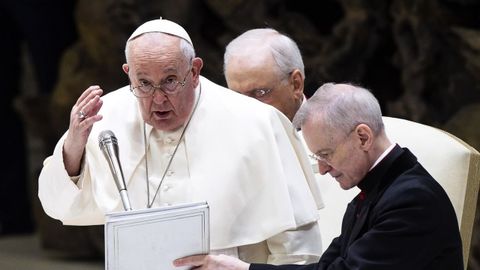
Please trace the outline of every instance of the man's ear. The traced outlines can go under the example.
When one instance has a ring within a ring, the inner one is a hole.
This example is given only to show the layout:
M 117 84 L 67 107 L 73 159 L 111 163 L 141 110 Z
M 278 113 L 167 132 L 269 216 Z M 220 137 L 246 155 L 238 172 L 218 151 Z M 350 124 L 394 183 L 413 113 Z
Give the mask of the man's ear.
M 354 130 L 355 134 L 358 138 L 360 142 L 360 147 L 364 150 L 369 150 L 373 143 L 373 132 L 371 128 L 368 125 L 364 124 L 359 124 Z
M 200 72 L 203 66 L 203 61 L 201 58 L 197 57 L 195 57 L 192 61 L 192 69 L 191 69 L 193 76 L 193 80 L 196 86 L 198 84 Z
M 129 68 L 128 63 L 127 65 L 126 63 L 122 65 L 122 68 L 124 72 L 128 75 Z
M 304 78 L 301 72 L 297 69 L 296 69 L 291 73 L 290 77 L 291 83 L 292 81 L 294 95 L 298 98 L 300 99 L 303 97 L 304 91 Z

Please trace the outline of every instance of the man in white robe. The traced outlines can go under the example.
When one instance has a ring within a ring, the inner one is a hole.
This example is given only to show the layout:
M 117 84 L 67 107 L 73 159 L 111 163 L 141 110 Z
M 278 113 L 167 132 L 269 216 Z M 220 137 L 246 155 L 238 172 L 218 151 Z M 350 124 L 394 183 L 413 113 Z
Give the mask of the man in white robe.
M 306 101 L 304 90 L 305 73 L 303 60 L 299 48 L 294 40 L 272 28 L 254 28 L 246 31 L 232 40 L 226 47 L 224 58 L 224 69 L 225 79 L 229 89 L 253 98 L 275 107 L 291 120 L 292 120 L 302 104 Z M 338 207 L 331 207 L 335 205 L 342 205 L 346 208 L 347 204 L 358 192 L 357 187 L 347 191 L 342 190 L 330 175 L 323 175 L 319 173 L 318 163 L 314 158 L 310 158 L 310 162 L 321 191 L 325 207 L 320 210 L 319 219 L 322 241 L 318 243 L 325 250 L 334 238 L 340 235 L 343 211 L 337 211 Z M 301 129 L 297 132 L 307 152 L 310 152 L 303 138 Z
M 210 245 L 212 252 L 232 255 L 248 262 L 285 263 L 306 263 L 318 260 L 321 252 L 317 210 L 323 207 L 321 197 L 302 144 L 289 120 L 275 108 L 225 89 L 200 76 L 203 61 L 194 55 L 193 45 L 186 31 L 179 25 L 167 20 L 160 19 L 147 22 L 138 28 L 127 41 L 126 52 L 127 63 L 122 67 L 129 77 L 131 84 L 101 97 L 104 91 L 98 86 L 91 86 L 79 97 L 71 112 L 69 129 L 59 141 L 52 156 L 47 158 L 39 178 L 39 197 L 46 214 L 68 225 L 92 225 L 105 223 L 105 213 L 123 210 L 122 202 L 108 165 L 98 144 L 98 135 L 105 130 L 111 130 L 118 140 L 121 162 L 132 208 L 139 209 L 186 202 L 207 201 L 210 208 Z

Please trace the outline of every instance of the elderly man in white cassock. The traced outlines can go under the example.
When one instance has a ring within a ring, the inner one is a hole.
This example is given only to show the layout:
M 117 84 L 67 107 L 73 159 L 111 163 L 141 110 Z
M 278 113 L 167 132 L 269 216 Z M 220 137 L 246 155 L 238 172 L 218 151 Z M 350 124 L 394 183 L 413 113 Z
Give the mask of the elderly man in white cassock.
M 99 134 L 106 130 L 112 130 L 119 143 L 121 152 L 120 159 L 132 209 L 142 209 L 187 202 L 207 201 L 210 208 L 210 247 L 213 254 L 228 254 L 249 262 L 260 262 L 276 264 L 316 262 L 321 254 L 321 242 L 318 224 L 318 211 L 323 205 L 306 153 L 290 121 L 275 108 L 222 87 L 199 75 L 203 65 L 202 58 L 196 57 L 191 38 L 180 25 L 165 19 L 156 19 L 145 23 L 135 30 L 126 43 L 126 63 L 122 68 L 131 81 L 129 85 L 104 95 L 100 86 L 91 86 L 83 92 L 71 110 L 69 128 L 56 145 L 53 154 L 45 160 L 39 179 L 38 194 L 45 212 L 67 225 L 91 225 L 104 224 L 106 213 L 123 210 L 122 202 L 107 162 L 98 144 Z

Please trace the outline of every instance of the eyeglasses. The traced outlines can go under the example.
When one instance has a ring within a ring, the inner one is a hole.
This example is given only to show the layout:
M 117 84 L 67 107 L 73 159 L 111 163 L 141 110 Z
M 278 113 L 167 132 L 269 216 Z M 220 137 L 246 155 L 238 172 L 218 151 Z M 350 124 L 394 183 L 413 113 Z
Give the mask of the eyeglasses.
M 191 69 L 190 68 L 187 74 L 186 74 L 182 82 L 172 78 L 168 78 L 160 83 L 158 86 L 154 85 L 149 82 L 144 80 L 140 81 L 140 85 L 134 87 L 130 84 L 130 89 L 133 94 L 137 97 L 142 98 L 147 98 L 153 96 L 155 90 L 161 90 L 164 94 L 169 95 L 174 95 L 179 93 L 183 88 L 185 86 L 187 77 L 190 73 Z
M 242 93 L 243 94 L 251 97 L 257 99 L 262 99 L 266 97 L 277 87 L 281 84 L 287 83 L 290 77 L 294 71 L 291 71 L 278 81 L 276 82 L 276 86 L 273 88 L 261 88 L 255 89 Z
M 252 97 L 256 99 L 260 99 L 263 98 L 269 94 L 272 90 L 271 88 L 266 88 L 268 89 L 256 89 L 246 92 L 245 95 Z
M 333 150 L 329 149 L 329 150 L 320 151 L 317 153 L 311 153 L 310 152 L 309 157 L 317 161 L 318 162 L 323 162 L 330 163 L 332 160 L 338 148 L 346 142 L 347 142 L 348 138 L 353 131 L 354 131 L 356 127 L 351 130 L 341 142 L 337 144 Z
M 318 162 L 330 162 L 335 151 L 330 151 L 327 153 L 320 153 L 316 154 L 312 153 L 309 154 L 309 157 L 317 161 Z

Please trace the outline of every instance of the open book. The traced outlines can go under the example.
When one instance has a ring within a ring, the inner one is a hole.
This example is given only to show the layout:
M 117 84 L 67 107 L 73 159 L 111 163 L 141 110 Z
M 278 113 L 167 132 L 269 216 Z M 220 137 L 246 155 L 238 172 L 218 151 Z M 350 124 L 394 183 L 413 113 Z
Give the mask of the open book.
M 173 270 L 188 269 L 184 267 L 174 267 L 172 263 L 176 258 L 197 254 L 207 254 L 209 250 L 209 209 L 207 202 L 189 203 L 150 209 L 108 213 L 105 225 L 105 270 L 148 270 L 152 269 Z

